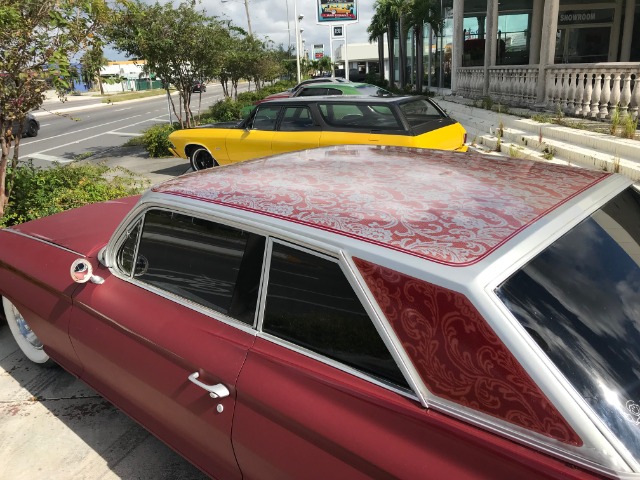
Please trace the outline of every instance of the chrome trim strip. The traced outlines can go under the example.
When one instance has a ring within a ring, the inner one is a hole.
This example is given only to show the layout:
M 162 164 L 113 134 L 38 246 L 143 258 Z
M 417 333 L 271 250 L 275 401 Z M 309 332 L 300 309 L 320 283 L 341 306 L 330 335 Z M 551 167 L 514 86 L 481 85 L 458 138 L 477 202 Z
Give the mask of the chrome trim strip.
M 45 244 L 65 251 L 79 256 L 86 259 L 86 255 L 75 251 L 42 238 L 14 230 L 10 227 L 3 229 L 3 231 L 9 233 L 17 235 L 36 241 L 40 242 Z

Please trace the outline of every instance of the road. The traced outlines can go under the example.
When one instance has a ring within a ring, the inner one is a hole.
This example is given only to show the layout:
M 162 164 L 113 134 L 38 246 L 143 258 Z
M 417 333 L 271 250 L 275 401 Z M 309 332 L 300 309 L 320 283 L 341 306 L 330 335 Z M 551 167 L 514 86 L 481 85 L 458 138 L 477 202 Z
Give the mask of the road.
M 32 159 L 35 165 L 44 167 L 49 166 L 54 162 L 66 163 L 93 155 L 102 155 L 110 149 L 122 145 L 133 136 L 140 136 L 144 130 L 157 123 L 167 123 L 169 119 L 166 95 L 142 99 L 108 104 L 102 103 L 100 98 L 92 97 L 73 98 L 64 104 L 57 100 L 45 102 L 41 111 L 34 112 L 42 125 L 38 137 L 22 139 L 20 147 L 20 161 Z M 205 112 L 208 107 L 223 97 L 221 86 L 217 84 L 210 84 L 202 97 L 200 111 Z M 193 112 L 197 114 L 200 95 L 196 93 L 192 97 L 191 105 Z M 239 85 L 239 90 L 247 90 L 248 84 Z

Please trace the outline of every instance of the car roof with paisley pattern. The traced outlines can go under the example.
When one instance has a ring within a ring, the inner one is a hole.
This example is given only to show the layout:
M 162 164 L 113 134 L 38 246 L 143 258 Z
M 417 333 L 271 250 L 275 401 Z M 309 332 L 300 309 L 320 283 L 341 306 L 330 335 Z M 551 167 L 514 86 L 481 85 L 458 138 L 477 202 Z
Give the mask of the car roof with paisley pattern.
M 526 228 L 611 175 L 604 172 L 561 166 L 526 160 L 491 157 L 452 152 L 391 147 L 335 146 L 268 157 L 222 168 L 212 169 L 180 177 L 154 187 L 154 192 L 186 197 L 285 220 L 364 241 L 445 265 L 460 266 L 475 264 Z

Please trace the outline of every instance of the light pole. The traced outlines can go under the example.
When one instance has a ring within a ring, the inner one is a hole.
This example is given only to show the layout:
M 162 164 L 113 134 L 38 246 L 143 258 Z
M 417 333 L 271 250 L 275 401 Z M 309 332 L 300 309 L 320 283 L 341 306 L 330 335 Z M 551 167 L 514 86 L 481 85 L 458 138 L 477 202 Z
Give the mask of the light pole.
M 300 32 L 299 25 L 300 21 L 304 18 L 304 15 L 298 15 L 297 10 L 297 0 L 294 0 L 294 11 L 295 23 L 296 23 L 295 27 L 296 41 L 296 56 L 297 78 L 297 83 L 300 83 L 301 79 L 300 52 Z
M 252 35 L 252 30 L 250 17 L 249 10 L 248 0 L 244 0 L 244 4 L 246 13 L 248 28 L 248 32 L 251 37 Z M 233 0 L 220 0 L 222 4 Z

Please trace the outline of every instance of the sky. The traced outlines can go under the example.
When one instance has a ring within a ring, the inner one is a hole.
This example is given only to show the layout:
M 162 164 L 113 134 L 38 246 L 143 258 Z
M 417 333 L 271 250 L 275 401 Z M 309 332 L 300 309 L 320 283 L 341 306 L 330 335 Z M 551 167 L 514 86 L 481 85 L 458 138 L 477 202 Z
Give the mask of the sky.
M 247 0 L 253 34 L 263 39 L 267 38 L 273 41 L 275 46 L 282 44 L 286 50 L 290 37 L 291 45 L 295 47 L 295 36 L 294 3 L 297 2 L 298 15 L 305 15 L 299 26 L 303 29 L 302 37 L 305 41 L 305 47 L 312 56 L 313 44 L 324 44 L 325 55 L 330 55 L 329 43 L 330 27 L 339 23 L 324 24 L 320 25 L 316 23 L 316 0 Z M 247 19 L 244 0 L 202 0 L 200 6 L 205 9 L 208 15 L 232 20 L 234 24 L 247 30 Z M 367 43 L 368 36 L 366 30 L 373 14 L 373 0 L 359 0 L 357 5 L 359 22 L 347 24 L 347 36 L 349 44 L 358 43 Z M 123 60 L 127 56 L 112 49 L 106 49 L 105 56 L 110 60 Z M 334 50 L 340 44 L 334 40 Z M 174 0 L 174 5 L 178 4 L 180 0 Z M 287 7 L 289 22 L 287 22 Z

